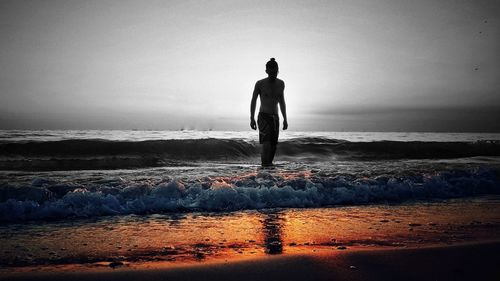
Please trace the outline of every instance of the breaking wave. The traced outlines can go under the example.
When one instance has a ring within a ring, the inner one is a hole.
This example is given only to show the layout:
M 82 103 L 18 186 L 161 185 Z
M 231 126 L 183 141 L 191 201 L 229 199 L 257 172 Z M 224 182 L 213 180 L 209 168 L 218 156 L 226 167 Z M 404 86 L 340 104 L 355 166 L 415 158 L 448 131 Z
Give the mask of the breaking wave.
M 189 180 L 169 179 L 159 183 L 118 181 L 88 186 L 56 182 L 38 177 L 30 185 L 17 185 L 5 184 L 0 187 L 0 222 L 6 222 L 47 219 L 59 219 L 75 217 L 93 217 L 111 215 L 159 213 L 170 212 L 210 211 L 214 212 L 283 207 L 317 207 L 333 205 L 353 205 L 383 202 L 399 202 L 472 196 L 487 194 L 500 194 L 500 182 L 494 170 L 479 169 L 472 171 L 449 171 L 437 173 L 391 177 L 383 175 L 368 178 L 349 175 L 321 176 L 311 176 L 301 171 L 292 176 L 282 176 L 262 171 L 242 176 L 211 178 L 207 177 Z

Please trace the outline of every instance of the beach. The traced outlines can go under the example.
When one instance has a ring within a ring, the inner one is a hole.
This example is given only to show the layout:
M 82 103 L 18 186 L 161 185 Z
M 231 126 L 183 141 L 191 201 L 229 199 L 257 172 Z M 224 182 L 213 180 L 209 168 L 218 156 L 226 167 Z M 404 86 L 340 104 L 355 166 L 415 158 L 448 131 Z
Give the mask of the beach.
M 302 280 L 430 280 L 500 280 L 500 4 L 500 0 L 436 1 L 365 0 L 355 1 L 288 1 L 78 0 L 0 0 L 0 252 L 0 281 L 193 280 L 221 281 Z
M 498 266 L 500 243 L 500 197 L 488 196 L 421 203 L 390 204 L 304 209 L 275 209 L 235 212 L 221 214 L 203 213 L 176 215 L 157 215 L 104 218 L 97 220 L 78 220 L 71 222 L 48 222 L 41 226 L 37 224 L 17 225 L 1 228 L 4 255 L 1 259 L 0 280 L 133 280 L 145 278 L 155 280 L 255 280 L 302 280 L 306 279 L 321 280 L 493 280 L 499 276 Z
M 500 261 L 500 242 L 490 242 L 447 246 L 389 250 L 362 250 L 350 252 L 267 257 L 253 260 L 205 265 L 196 265 L 162 269 L 134 270 L 117 270 L 105 272 L 59 272 L 27 273 L 20 275 L 3 275 L 0 279 L 5 280 L 141 280 L 262 280 L 498 280 L 500 273 L 498 265 Z

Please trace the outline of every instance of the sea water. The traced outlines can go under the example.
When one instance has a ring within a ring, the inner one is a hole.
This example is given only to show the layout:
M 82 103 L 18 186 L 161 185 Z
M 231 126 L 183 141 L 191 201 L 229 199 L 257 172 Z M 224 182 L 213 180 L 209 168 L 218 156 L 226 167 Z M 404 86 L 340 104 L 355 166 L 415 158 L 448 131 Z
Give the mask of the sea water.
M 306 132 L 281 132 L 274 168 L 261 169 L 257 132 L 173 131 L 0 131 L 0 237 L 5 257 L 0 263 L 4 266 L 68 263 L 97 263 L 119 256 L 151 261 L 143 256 L 159 256 L 178 259 L 185 255 L 202 258 L 209 256 L 222 246 L 235 252 L 242 247 L 249 253 L 273 253 L 273 244 L 282 245 L 283 241 L 275 241 L 274 232 L 281 234 L 288 224 L 282 217 L 299 216 L 305 224 L 307 215 L 325 221 L 335 218 L 354 219 L 333 214 L 341 208 L 355 208 L 353 212 L 361 215 L 374 206 L 400 206 L 399 213 L 409 204 L 419 207 L 445 200 L 465 200 L 497 196 L 500 192 L 500 134 L 454 133 Z M 204 239 L 186 239 L 193 242 L 183 251 L 174 241 L 182 241 L 183 231 L 198 235 Z M 302 239 L 288 239 L 288 243 L 304 245 L 317 238 L 305 235 Z M 230 228 L 235 237 L 245 237 L 246 243 L 239 240 L 233 243 L 224 237 Z M 317 231 L 325 237 L 340 236 L 322 228 Z M 367 241 L 384 241 L 371 234 L 362 238 Z M 496 230 L 497 218 L 494 214 L 488 223 Z M 128 233 L 129 243 L 121 238 L 120 233 Z M 222 234 L 217 229 L 219 220 L 229 225 L 220 225 Z M 300 227 L 286 235 L 298 235 Z M 391 211 L 381 211 L 376 217 L 385 220 L 381 215 Z M 498 203 L 488 208 L 498 211 Z M 405 232 L 410 222 L 403 221 Z M 403 242 L 389 238 L 392 244 Z M 154 245 L 146 245 L 148 241 L 156 241 Z M 172 251 L 167 255 L 161 255 L 162 251 Z M 78 241 L 78 250 L 71 242 Z M 55 250 L 45 245 L 57 245 Z M 475 221 L 471 217 L 464 224 Z M 372 220 L 367 227 L 375 227 Z M 126 245 L 116 244 L 121 239 Z M 210 226 L 203 229 L 204 221 Z M 266 225 L 258 229 L 254 225 Z
M 260 169 L 259 164 L 259 146 L 256 132 L 170 131 L 0 131 L 0 222 L 15 222 L 29 220 L 172 212 L 209 211 L 228 211 L 282 207 L 317 207 L 333 205 L 351 205 L 384 202 L 400 202 L 441 198 L 451 198 L 499 193 L 498 167 L 500 162 L 500 134 L 436 133 L 286 132 L 281 134 L 274 169 Z

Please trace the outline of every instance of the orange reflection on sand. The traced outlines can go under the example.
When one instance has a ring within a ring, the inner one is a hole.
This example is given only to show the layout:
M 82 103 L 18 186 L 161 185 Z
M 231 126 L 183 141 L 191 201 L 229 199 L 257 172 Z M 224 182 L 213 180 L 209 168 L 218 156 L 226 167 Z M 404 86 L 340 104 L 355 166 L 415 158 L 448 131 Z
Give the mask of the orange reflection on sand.
M 471 241 L 500 239 L 500 214 L 500 200 L 464 199 L 433 203 L 425 203 L 305 209 L 279 209 L 255 210 L 227 213 L 200 213 L 110 217 L 97 220 L 82 220 L 69 223 L 49 223 L 41 225 L 28 225 L 11 229 L 3 228 L 0 240 L 4 253 L 0 258 L 0 264 L 5 265 L 2 270 L 108 270 L 122 268 L 181 266 L 187 264 L 221 262 L 257 258 L 267 255 L 311 253 L 325 251 L 345 251 L 366 247 L 411 247 L 435 244 L 445 244 Z

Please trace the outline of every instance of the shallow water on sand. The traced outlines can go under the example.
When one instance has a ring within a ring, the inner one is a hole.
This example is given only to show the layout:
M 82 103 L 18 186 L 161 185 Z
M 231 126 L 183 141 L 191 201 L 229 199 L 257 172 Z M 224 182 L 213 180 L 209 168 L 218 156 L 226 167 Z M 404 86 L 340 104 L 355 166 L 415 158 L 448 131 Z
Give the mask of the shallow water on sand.
M 395 205 L 389 204 L 301 209 L 292 208 L 280 209 L 249 210 L 227 213 L 222 212 L 156 214 L 152 215 L 129 215 L 55 222 L 14 224 L 0 225 L 0 272 L 12 272 L 58 270 L 111 270 L 115 268 L 138 268 L 152 266 L 175 266 L 181 264 L 225 261 L 259 257 L 267 255 L 307 253 L 324 250 L 345 251 L 366 247 L 417 247 L 434 244 L 449 244 L 500 239 L 500 196 L 454 199 L 430 202 L 417 202 Z

